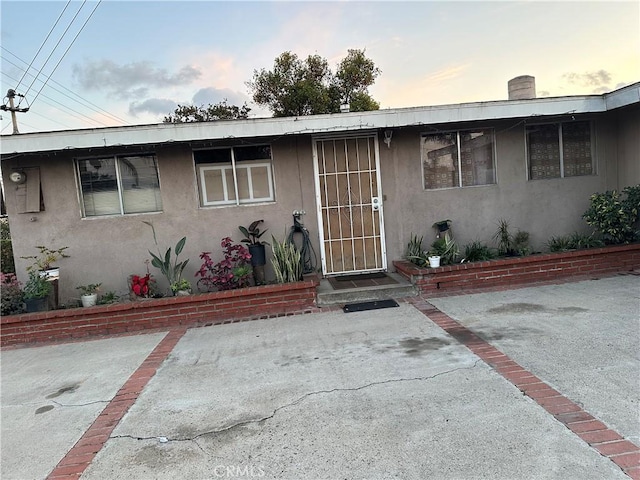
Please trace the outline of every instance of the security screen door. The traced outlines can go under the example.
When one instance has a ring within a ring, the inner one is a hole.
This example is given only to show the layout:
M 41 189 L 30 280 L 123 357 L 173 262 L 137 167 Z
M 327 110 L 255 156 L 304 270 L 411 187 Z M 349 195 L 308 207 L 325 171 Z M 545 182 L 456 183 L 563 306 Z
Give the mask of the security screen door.
M 374 133 L 365 135 L 333 137 L 315 137 L 313 143 L 316 183 L 316 192 L 323 275 L 362 273 L 386 270 L 387 265 L 384 238 L 382 196 L 380 185 L 378 143 L 377 135 Z

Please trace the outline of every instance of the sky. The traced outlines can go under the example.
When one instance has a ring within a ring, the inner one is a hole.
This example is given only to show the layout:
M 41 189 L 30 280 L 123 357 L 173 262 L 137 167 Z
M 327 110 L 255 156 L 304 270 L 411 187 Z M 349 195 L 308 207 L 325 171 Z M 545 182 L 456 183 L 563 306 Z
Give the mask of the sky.
M 535 76 L 537 97 L 598 94 L 640 81 L 640 1 L 369 1 L 137 1 L 117 0 L 87 1 L 0 1 L 0 91 L 5 95 L 10 88 L 21 94 L 20 108 L 30 107 L 27 113 L 17 113 L 20 133 L 111 126 L 159 123 L 179 105 L 217 103 L 225 99 L 235 105 L 248 104 L 252 117 L 269 117 L 269 111 L 253 103 L 247 85 L 256 70 L 271 69 L 276 57 L 288 50 L 302 58 L 315 53 L 327 59 L 333 71 L 350 49 L 362 49 L 382 72 L 369 91 L 383 109 L 508 99 L 507 81 L 522 74 Z M 10 114 L 2 111 L 1 134 L 12 133 Z

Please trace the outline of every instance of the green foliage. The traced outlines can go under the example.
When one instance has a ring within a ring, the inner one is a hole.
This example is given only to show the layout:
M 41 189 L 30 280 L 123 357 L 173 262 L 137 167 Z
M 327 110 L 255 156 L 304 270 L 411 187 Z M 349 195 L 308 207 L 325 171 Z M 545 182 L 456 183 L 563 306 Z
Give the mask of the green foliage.
M 493 238 L 498 242 L 498 256 L 522 256 L 530 253 L 529 240 L 529 233 L 527 232 L 518 230 L 515 235 L 511 234 L 509 230 L 509 222 L 505 219 L 500 219 L 498 222 L 498 228 Z
M 43 277 L 36 271 L 32 269 L 29 273 L 29 278 L 24 288 L 24 299 L 34 299 L 47 297 L 50 293 L 52 289 L 52 284 Z
M 247 119 L 251 109 L 245 104 L 241 107 L 233 105 L 228 105 L 226 98 L 223 101 L 216 104 L 209 104 L 208 106 L 180 105 L 175 109 L 173 113 L 164 117 L 163 123 L 182 123 L 201 122 L 221 120 L 226 120 Z
M 90 295 L 98 292 L 101 285 L 101 283 L 97 284 L 90 284 L 76 287 L 77 289 L 81 291 L 82 295 Z
M 604 242 L 596 237 L 592 234 L 588 235 L 576 232 L 572 234 L 565 236 L 551 237 L 547 243 L 547 247 L 550 252 L 562 252 L 572 250 L 600 247 L 604 246 Z
M 62 258 L 68 258 L 69 256 L 64 252 L 69 248 L 65 246 L 57 249 L 51 249 L 45 246 L 36 246 L 35 248 L 39 250 L 39 255 L 26 256 L 20 257 L 23 259 L 28 259 L 33 260 L 33 264 L 26 268 L 28 272 L 35 270 L 46 270 L 52 268 L 54 262 L 55 262 Z
M 0 312 L 2 316 L 23 313 L 24 311 L 24 296 L 21 284 L 13 273 L 6 274 L 2 272 L 1 276 L 0 295 Z
M 418 237 L 412 233 L 405 254 L 405 258 L 409 261 L 421 267 L 425 266 L 428 262 L 427 255 L 422 246 L 423 240 L 422 236 Z
M 103 305 L 115 303 L 120 299 L 114 291 L 109 291 L 105 293 L 99 298 L 99 299 L 97 303 Z
M 459 248 L 455 240 L 448 235 L 444 235 L 444 236 L 434 241 L 429 252 L 429 256 L 435 255 L 440 257 L 440 265 L 446 265 L 456 263 L 456 261 L 459 256 Z
M 590 198 L 590 208 L 582 215 L 587 224 L 596 228 L 608 243 L 616 244 L 629 243 L 634 241 L 640 236 L 636 226 L 640 209 L 640 184 L 632 187 L 626 187 L 620 192 L 615 190 L 602 193 L 594 193 Z
M 4 273 L 15 273 L 15 263 L 13 254 L 12 241 L 2 239 L 0 242 L 0 270 Z
M 465 246 L 464 258 L 466 262 L 470 262 L 485 261 L 493 259 L 496 256 L 493 250 L 485 244 L 479 241 L 473 241 Z
M 245 237 L 241 242 L 246 243 L 250 245 L 259 245 L 264 244 L 268 245 L 268 243 L 260 240 L 260 238 L 269 230 L 267 229 L 261 231 L 259 228 L 259 224 L 263 222 L 263 219 L 252 222 L 248 228 L 241 226 L 238 227 L 241 232 Z
M 362 50 L 348 50 L 348 54 L 340 63 L 335 74 L 330 69 L 327 60 L 318 55 L 311 55 L 303 60 L 293 53 L 288 51 L 275 58 L 273 70 L 254 70 L 253 77 L 247 84 L 255 103 L 265 106 L 271 110 L 274 117 L 312 115 L 326 113 L 339 113 L 341 103 L 349 103 L 351 111 L 359 111 L 378 110 L 379 104 L 368 94 L 368 89 L 375 81 L 380 72 L 371 59 L 367 58 Z
M 180 280 L 170 285 L 171 290 L 175 293 L 179 291 L 191 291 L 191 285 L 189 281 L 185 279 L 180 279 Z
M 167 279 L 170 286 L 177 282 L 181 279 L 182 273 L 189 261 L 189 258 L 182 262 L 178 262 L 178 257 L 182 251 L 186 242 L 186 236 L 179 240 L 175 247 L 175 258 L 172 262 L 172 249 L 168 248 L 163 256 L 158 245 L 155 229 L 151 222 L 144 221 L 144 223 L 151 227 L 155 244 L 158 249 L 158 255 L 156 255 L 150 251 L 149 252 L 152 257 L 152 265 L 156 268 L 160 269 L 161 272 Z
M 302 280 L 303 267 L 301 259 L 301 253 L 296 248 L 294 244 L 286 241 L 280 242 L 272 235 L 273 253 L 272 264 L 277 283 L 283 283 L 296 282 Z

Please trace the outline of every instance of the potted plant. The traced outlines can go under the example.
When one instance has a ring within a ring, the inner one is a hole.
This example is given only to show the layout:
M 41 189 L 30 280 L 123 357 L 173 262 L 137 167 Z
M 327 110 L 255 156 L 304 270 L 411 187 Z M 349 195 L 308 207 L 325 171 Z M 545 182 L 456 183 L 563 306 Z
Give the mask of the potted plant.
M 181 279 L 176 282 L 172 283 L 170 287 L 174 295 L 180 296 L 189 295 L 192 291 L 190 282 L 185 279 Z
M 96 305 L 98 296 L 97 293 L 101 284 L 90 284 L 82 286 L 76 288 L 82 292 L 81 299 L 83 307 L 88 307 Z
M 40 275 L 50 279 L 55 279 L 59 278 L 59 267 L 54 267 L 53 263 L 62 258 L 66 258 L 70 257 L 64 251 L 69 247 L 62 247 L 54 250 L 44 246 L 35 246 L 39 251 L 39 255 L 26 256 L 20 257 L 23 259 L 29 259 L 33 260 L 33 264 L 26 268 L 28 272 L 35 270 L 41 272 Z
M 261 219 L 251 223 L 248 228 L 243 226 L 238 227 L 241 233 L 246 237 L 240 241 L 248 244 L 248 249 L 251 256 L 251 262 L 254 272 L 254 280 L 257 285 L 264 283 L 264 267 L 266 264 L 266 254 L 265 245 L 269 244 L 259 239 L 269 230 L 267 229 L 261 231 L 258 226 L 264 221 Z
M 35 270 L 31 270 L 29 273 L 29 278 L 24 287 L 24 296 L 27 312 L 35 312 L 48 310 L 48 297 L 52 289 L 52 285 L 46 278 L 42 276 Z

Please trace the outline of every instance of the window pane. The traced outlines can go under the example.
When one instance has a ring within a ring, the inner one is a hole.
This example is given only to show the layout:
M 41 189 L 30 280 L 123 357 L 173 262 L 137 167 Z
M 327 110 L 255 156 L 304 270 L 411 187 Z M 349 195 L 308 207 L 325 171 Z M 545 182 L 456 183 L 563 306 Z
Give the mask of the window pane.
M 241 201 L 251 198 L 250 194 L 248 176 L 248 172 L 247 168 L 236 167 L 236 174 L 238 186 L 238 194 Z
M 205 192 L 203 192 L 203 204 L 209 204 L 212 202 L 220 202 L 225 200 L 223 180 L 223 170 L 219 169 L 208 169 L 200 172 L 204 179 L 204 184 Z
M 92 159 L 78 160 L 78 167 L 80 179 L 85 216 L 111 215 L 121 213 L 117 182 L 115 163 L 114 158 L 105 158 L 99 159 Z
M 197 150 L 193 151 L 194 159 L 196 164 L 231 163 L 231 148 L 217 148 L 219 149 L 201 150 Z
M 556 178 L 560 177 L 560 154 L 558 128 L 557 124 L 543 125 L 530 126 L 526 128 L 528 154 L 530 173 L 530 179 L 535 180 L 535 179 Z
M 121 157 L 117 158 L 120 171 L 121 184 L 123 195 L 123 203 L 124 213 L 134 213 L 162 211 L 162 206 L 157 169 L 156 157 L 148 155 L 149 156 Z
M 269 145 L 261 145 L 259 146 L 250 146 L 234 147 L 234 156 L 236 161 L 255 160 L 271 160 L 271 151 Z
M 268 166 L 256 166 L 251 168 L 251 174 L 253 190 L 253 197 L 257 199 L 271 199 L 271 194 L 269 188 L 269 183 Z
M 439 134 L 427 135 L 422 137 L 422 157 L 424 181 L 424 185 L 425 189 L 433 189 L 459 186 L 458 175 L 458 164 L 456 138 L 456 133 L 449 133 L 445 134 Z
M 468 186 L 494 184 L 495 180 L 493 137 L 491 130 L 479 130 L 481 131 L 460 132 L 460 147 L 462 178 L 462 187 Z
M 590 133 L 590 122 L 562 123 L 563 153 L 564 176 L 568 176 L 589 175 L 593 173 L 592 163 Z

